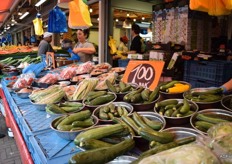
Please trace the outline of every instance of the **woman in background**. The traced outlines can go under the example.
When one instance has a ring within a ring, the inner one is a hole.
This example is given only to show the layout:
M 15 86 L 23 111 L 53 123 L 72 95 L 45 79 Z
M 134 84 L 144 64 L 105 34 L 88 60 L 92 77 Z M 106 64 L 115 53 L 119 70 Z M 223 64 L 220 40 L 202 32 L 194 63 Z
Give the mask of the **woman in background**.
M 80 57 L 80 61 L 83 62 L 92 61 L 92 57 L 93 55 L 96 51 L 96 50 L 93 44 L 89 42 L 88 41 L 89 33 L 90 33 L 89 29 L 78 29 L 77 32 L 78 43 L 74 46 L 73 52 L 79 56 Z

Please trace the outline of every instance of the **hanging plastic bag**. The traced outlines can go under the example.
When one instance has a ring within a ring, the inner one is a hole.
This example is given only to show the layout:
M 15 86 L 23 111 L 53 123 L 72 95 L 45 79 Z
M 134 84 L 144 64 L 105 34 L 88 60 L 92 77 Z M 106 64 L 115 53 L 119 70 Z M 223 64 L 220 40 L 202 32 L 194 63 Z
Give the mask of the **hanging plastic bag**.
M 226 9 L 225 5 L 223 4 L 222 0 L 210 0 L 209 3 L 210 7 L 208 13 L 210 15 L 218 16 L 222 15 L 226 15 L 230 14 L 230 10 Z
M 114 55 L 117 51 L 116 44 L 115 38 L 114 40 L 112 36 L 109 36 L 110 39 L 109 40 L 108 44 L 110 48 L 110 54 Z
M 57 6 L 55 7 L 49 12 L 48 27 L 48 32 L 57 33 L 63 33 L 68 32 L 66 17 L 65 13 Z
M 90 15 L 88 8 L 88 6 L 81 0 L 74 0 L 70 2 L 69 3 L 69 9 L 70 9 L 69 13 L 69 17 L 68 24 L 70 28 L 75 29 L 86 29 L 92 26 Z
M 204 12 L 208 12 L 209 6 L 209 1 L 212 1 L 210 0 L 190 0 L 190 4 L 189 5 L 191 10 L 195 10 Z
M 33 21 L 34 26 L 35 34 L 40 36 L 43 35 L 44 32 L 43 27 L 43 22 L 41 16 L 40 18 L 40 14 L 36 14 L 38 15 L 36 17 Z
M 226 9 L 231 10 L 232 10 L 232 1 L 230 0 L 222 0 L 223 3 L 226 8 Z

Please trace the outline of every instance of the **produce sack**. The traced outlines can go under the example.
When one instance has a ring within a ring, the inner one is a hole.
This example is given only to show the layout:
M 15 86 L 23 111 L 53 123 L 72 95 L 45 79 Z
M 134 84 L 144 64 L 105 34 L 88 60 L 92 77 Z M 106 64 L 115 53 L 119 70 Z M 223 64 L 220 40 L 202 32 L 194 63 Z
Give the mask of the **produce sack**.
M 49 12 L 48 27 L 48 32 L 55 33 L 64 33 L 68 32 L 67 22 L 66 20 L 66 16 L 64 12 L 57 6 L 55 7 Z
M 40 36 L 43 35 L 44 31 L 43 30 L 43 23 L 42 18 L 39 18 L 41 17 L 37 15 L 37 16 L 33 21 L 34 28 L 35 32 L 35 34 Z
M 75 29 L 86 29 L 92 26 L 91 20 L 90 18 L 90 14 L 88 8 L 88 6 L 81 0 L 74 0 L 70 2 L 69 3 L 69 17 L 68 24 L 70 28 Z

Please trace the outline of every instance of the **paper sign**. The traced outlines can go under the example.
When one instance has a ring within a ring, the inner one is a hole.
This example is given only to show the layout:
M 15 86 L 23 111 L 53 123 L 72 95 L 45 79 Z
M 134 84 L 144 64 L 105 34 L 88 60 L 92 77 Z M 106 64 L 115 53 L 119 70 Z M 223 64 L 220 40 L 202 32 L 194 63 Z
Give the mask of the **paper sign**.
M 128 83 L 135 83 L 146 88 L 149 88 L 150 90 L 154 90 L 158 84 L 164 65 L 164 61 L 148 61 L 134 60 L 130 60 L 127 67 L 123 77 L 122 80 L 123 82 Z

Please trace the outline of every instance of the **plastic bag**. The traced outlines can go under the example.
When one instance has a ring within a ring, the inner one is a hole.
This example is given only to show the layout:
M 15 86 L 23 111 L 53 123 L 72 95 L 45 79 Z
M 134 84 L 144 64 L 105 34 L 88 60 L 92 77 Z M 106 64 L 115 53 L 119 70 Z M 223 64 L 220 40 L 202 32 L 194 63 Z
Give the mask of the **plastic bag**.
M 108 44 L 110 48 L 110 54 L 112 54 L 112 55 L 116 53 L 117 51 L 116 44 L 116 40 L 112 38 L 114 37 L 110 36 L 109 35 L 109 40 Z
M 26 74 L 21 74 L 19 78 L 17 79 L 12 88 L 15 89 L 21 88 L 25 88 L 31 86 L 32 82 L 34 81 L 35 75 L 32 73 L 28 73 Z
M 82 64 L 80 64 L 76 70 L 76 74 L 79 74 L 90 73 L 93 68 L 94 68 L 94 64 L 92 62 L 88 61 L 89 62 L 86 62 Z
M 55 74 L 49 73 L 47 74 L 38 80 L 38 83 L 42 83 L 53 84 L 57 82 L 58 78 L 57 79 L 58 75 L 59 74 Z
M 24 68 L 22 72 L 25 73 L 34 73 L 36 77 L 37 76 L 38 76 L 41 71 L 46 67 L 46 63 L 44 60 L 43 62 L 37 63 L 38 64 L 33 63 L 28 66 Z
M 67 79 L 71 79 L 72 77 L 76 75 L 76 67 L 66 67 L 68 68 L 64 68 L 61 72 L 60 75 L 59 80 Z
M 55 7 L 49 12 L 48 27 L 48 32 L 57 33 L 64 33 L 68 32 L 67 22 L 66 20 L 66 16 L 64 12 L 57 6 Z
M 43 27 L 43 22 L 41 17 L 40 19 L 40 17 L 37 13 L 37 16 L 33 21 L 34 26 L 35 34 L 41 36 L 39 35 L 43 35 L 44 32 Z
M 75 29 L 86 29 L 92 26 L 90 15 L 88 8 L 88 6 L 81 0 L 74 0 L 70 2 L 69 3 L 69 17 L 68 24 L 70 28 Z
M 68 50 L 68 51 L 71 55 L 71 58 L 68 58 L 68 60 L 76 60 L 80 61 L 80 56 L 79 55 L 74 53 L 70 47 Z

